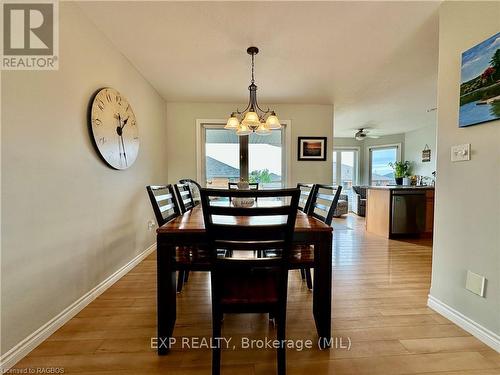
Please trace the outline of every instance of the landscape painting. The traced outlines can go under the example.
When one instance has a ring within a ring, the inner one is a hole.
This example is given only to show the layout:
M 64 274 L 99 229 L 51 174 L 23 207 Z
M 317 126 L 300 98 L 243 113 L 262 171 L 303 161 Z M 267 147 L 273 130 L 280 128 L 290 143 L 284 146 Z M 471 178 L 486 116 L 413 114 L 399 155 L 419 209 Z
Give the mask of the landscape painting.
M 327 137 L 298 137 L 298 160 L 318 160 L 322 161 L 326 160 L 326 145 Z
M 463 127 L 500 119 L 500 32 L 466 51 L 462 54 L 461 75 L 460 96 L 459 127 Z

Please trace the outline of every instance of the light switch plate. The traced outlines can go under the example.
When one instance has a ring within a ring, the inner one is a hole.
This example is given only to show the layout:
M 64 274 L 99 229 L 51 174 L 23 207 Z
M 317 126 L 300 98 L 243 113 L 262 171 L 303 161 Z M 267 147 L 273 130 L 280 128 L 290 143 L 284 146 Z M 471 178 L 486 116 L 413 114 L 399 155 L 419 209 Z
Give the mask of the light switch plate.
M 482 297 L 484 297 L 484 293 L 486 278 L 483 276 L 477 274 L 468 270 L 467 273 L 466 285 L 466 289 Z
M 470 144 L 462 144 L 460 145 L 455 145 L 451 147 L 451 161 L 454 162 L 462 161 L 466 161 L 470 160 Z

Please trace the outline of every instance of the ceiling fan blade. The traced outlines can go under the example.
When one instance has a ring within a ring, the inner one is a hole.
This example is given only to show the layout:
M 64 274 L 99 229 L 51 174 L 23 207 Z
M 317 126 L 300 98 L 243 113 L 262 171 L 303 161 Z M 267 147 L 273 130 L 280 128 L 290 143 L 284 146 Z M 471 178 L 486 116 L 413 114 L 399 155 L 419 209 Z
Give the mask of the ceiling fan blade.
M 376 135 L 367 135 L 368 139 L 369 138 L 377 139 L 381 137 L 377 135 Z

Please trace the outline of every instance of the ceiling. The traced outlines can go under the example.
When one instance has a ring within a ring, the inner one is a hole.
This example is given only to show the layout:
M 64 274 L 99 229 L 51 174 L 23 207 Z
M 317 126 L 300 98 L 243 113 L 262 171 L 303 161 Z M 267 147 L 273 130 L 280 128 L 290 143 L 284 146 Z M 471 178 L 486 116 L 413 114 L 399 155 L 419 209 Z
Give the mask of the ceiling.
M 259 87 L 259 103 L 333 104 L 335 109 L 335 136 L 344 137 L 353 136 L 356 128 L 369 127 L 377 134 L 395 134 L 435 124 L 435 113 L 426 110 L 436 107 L 438 45 L 438 10 L 440 2 L 429 1 L 413 2 L 147 2 L 86 1 L 78 3 L 85 13 L 167 101 L 210 102 L 247 102 L 250 58 L 246 53 L 247 46 L 256 45 L 261 50 L 256 59 L 256 82 Z

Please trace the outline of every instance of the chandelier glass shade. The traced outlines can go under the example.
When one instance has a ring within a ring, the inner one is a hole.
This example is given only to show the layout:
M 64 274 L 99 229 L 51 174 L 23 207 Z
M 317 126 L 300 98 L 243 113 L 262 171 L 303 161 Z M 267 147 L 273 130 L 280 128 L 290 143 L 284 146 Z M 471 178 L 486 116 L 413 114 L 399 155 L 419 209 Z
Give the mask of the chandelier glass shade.
M 225 128 L 226 129 L 236 130 L 238 127 L 240 123 L 237 117 L 236 117 L 232 115 L 231 116 L 228 120 L 226 125 Z
M 248 135 L 252 133 L 252 131 L 247 125 L 243 124 L 239 124 L 236 130 L 236 134 L 239 136 L 241 136 Z
M 235 130 L 237 135 L 241 136 L 248 135 L 254 132 L 259 135 L 266 135 L 270 134 L 272 130 L 281 128 L 281 125 L 275 112 L 269 109 L 265 110 L 261 109 L 257 102 L 257 86 L 255 85 L 254 74 L 254 60 L 255 56 L 259 51 L 257 47 L 248 47 L 247 52 L 251 57 L 251 83 L 249 87 L 249 102 L 246 108 L 242 111 L 237 110 L 230 115 L 224 128 L 228 130 Z

